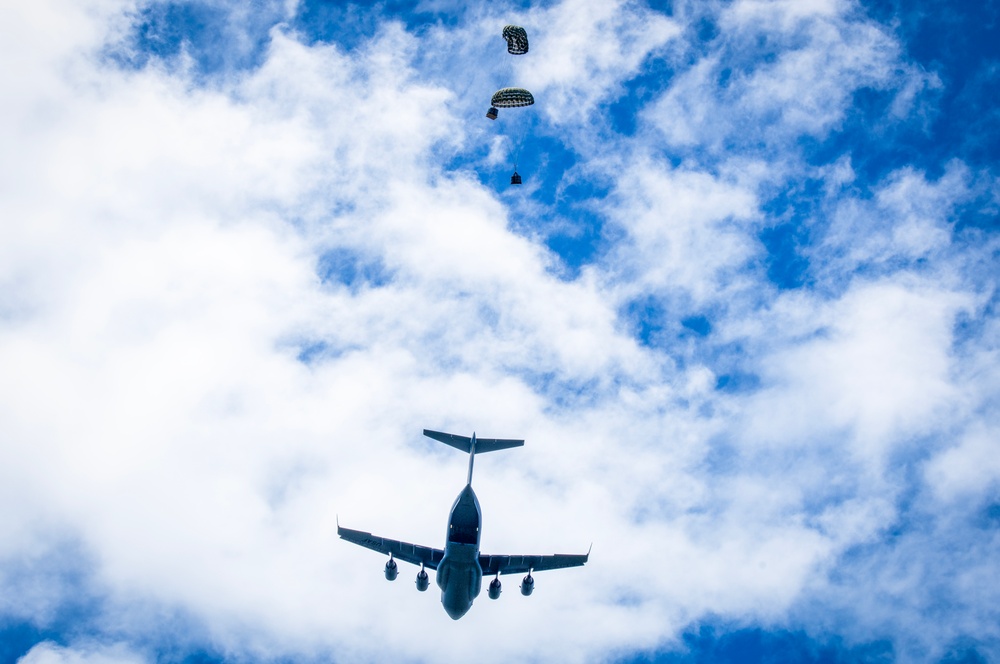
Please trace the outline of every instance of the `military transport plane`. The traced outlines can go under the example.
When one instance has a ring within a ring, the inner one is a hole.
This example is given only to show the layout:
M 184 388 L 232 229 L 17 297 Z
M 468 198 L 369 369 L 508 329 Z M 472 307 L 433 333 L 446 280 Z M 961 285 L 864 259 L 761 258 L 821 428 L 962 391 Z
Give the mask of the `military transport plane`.
M 495 575 L 488 588 L 488 597 L 498 599 L 501 592 L 500 574 L 526 573 L 520 587 L 522 595 L 530 595 L 535 587 L 532 572 L 585 565 L 590 553 L 579 555 L 562 554 L 548 555 L 489 555 L 480 553 L 482 515 L 480 505 L 471 485 L 475 454 L 522 446 L 523 440 L 477 438 L 474 433 L 471 438 L 424 429 L 424 435 L 469 453 L 468 483 L 458 496 L 451 510 L 444 550 L 406 543 L 338 526 L 338 533 L 341 538 L 390 556 L 384 571 L 386 579 L 394 581 L 398 573 L 397 559 L 421 566 L 415 580 L 418 591 L 426 591 L 429 586 L 429 577 L 425 568 L 436 570 L 436 582 L 442 591 L 441 600 L 445 610 L 452 619 L 457 620 L 467 613 L 480 592 L 484 573 Z

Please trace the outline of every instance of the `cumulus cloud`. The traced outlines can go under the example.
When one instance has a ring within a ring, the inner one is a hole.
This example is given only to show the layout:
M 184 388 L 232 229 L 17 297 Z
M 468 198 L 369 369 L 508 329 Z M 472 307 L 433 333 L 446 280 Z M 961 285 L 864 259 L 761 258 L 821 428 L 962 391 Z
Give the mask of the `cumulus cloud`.
M 848 2 L 735 2 L 710 18 L 717 26 L 717 35 L 707 43 L 708 52 L 686 67 L 683 53 L 676 56 L 679 71 L 674 82 L 656 102 L 644 111 L 644 117 L 661 132 L 668 145 L 682 151 L 693 148 L 715 154 L 734 149 L 771 154 L 804 137 L 823 137 L 841 125 L 855 92 L 862 88 L 899 89 L 901 110 L 926 86 L 926 74 L 899 61 L 899 45 L 879 25 L 857 20 L 856 9 Z
M 573 0 L 528 15 L 537 47 L 531 52 L 536 64 L 524 74 L 527 85 L 545 98 L 545 113 L 556 124 L 579 122 L 587 118 L 597 104 L 615 98 L 621 84 L 639 73 L 644 60 L 662 51 L 680 32 L 680 26 L 674 21 L 637 3 L 621 2 L 595 3 Z

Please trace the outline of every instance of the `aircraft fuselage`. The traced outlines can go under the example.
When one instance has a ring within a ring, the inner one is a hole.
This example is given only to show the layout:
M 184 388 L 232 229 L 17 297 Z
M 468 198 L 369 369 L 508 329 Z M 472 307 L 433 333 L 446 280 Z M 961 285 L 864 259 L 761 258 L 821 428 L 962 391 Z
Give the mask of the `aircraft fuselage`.
M 480 542 L 482 515 L 479 503 L 470 483 L 460 493 L 450 512 L 444 555 L 437 568 L 436 582 L 442 592 L 441 600 L 445 610 L 452 619 L 457 620 L 467 613 L 481 590 L 483 573 L 479 561 Z

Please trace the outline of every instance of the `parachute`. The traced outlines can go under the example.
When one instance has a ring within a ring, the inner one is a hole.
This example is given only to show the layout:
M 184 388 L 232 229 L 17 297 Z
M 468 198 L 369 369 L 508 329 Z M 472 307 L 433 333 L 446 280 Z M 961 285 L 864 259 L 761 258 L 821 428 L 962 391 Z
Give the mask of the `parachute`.
M 522 88 L 503 88 L 495 92 L 491 100 L 491 106 L 498 108 L 512 108 L 529 106 L 534 104 L 534 100 L 533 96 L 529 91 Z
M 513 55 L 522 55 L 528 52 L 529 48 L 528 39 L 526 32 L 522 27 L 512 25 L 508 25 L 503 28 L 502 36 L 508 43 L 508 52 Z

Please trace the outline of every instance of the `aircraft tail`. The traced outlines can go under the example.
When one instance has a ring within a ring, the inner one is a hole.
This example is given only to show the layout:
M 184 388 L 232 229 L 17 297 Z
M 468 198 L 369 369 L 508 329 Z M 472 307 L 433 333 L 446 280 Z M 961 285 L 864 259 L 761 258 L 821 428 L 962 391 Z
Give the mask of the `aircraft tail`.
M 523 446 L 525 440 L 477 438 L 474 433 L 472 438 L 458 435 L 424 429 L 423 435 L 439 441 L 470 454 L 467 484 L 471 485 L 474 459 L 475 454 Z

